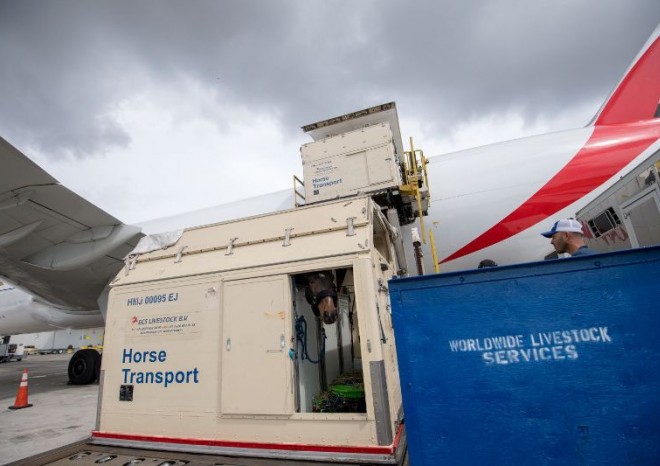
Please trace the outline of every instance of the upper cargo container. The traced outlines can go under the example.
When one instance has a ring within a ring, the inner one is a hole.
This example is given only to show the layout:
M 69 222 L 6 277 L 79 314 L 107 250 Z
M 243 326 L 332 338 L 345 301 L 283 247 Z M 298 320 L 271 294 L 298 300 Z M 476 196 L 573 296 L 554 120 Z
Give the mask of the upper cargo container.
M 407 224 L 424 215 L 428 209 L 429 197 L 425 172 L 426 160 L 421 151 L 403 151 L 395 102 L 381 105 L 303 126 L 303 130 L 313 138 L 314 142 L 304 144 L 301 148 L 305 204 L 365 194 L 371 195 L 380 206 L 396 208 L 400 224 Z

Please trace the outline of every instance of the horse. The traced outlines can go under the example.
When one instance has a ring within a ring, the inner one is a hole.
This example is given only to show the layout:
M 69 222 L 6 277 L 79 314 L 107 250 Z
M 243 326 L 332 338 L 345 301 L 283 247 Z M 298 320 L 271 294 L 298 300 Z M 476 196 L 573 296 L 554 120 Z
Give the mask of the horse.
M 305 275 L 305 296 L 307 300 L 312 307 L 314 314 L 322 320 L 326 324 L 334 324 L 337 320 L 338 316 L 337 299 L 337 290 L 334 282 L 334 278 L 331 271 L 321 271 L 310 273 Z

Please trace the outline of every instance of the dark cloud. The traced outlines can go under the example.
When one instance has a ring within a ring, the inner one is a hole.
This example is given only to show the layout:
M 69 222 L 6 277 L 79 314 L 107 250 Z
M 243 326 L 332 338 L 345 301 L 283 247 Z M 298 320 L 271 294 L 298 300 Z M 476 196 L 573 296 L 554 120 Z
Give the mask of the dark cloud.
M 176 90 L 191 82 L 214 91 L 217 100 L 199 111 L 223 127 L 223 105 L 237 106 L 275 116 L 286 133 L 298 132 L 301 125 L 344 112 L 396 99 L 401 113 L 423 120 L 440 134 L 476 117 L 517 109 L 530 121 L 599 100 L 608 94 L 654 27 L 660 22 L 660 3 L 656 0 L 607 0 L 544 2 L 504 1 L 293 1 L 104 1 L 64 0 L 56 2 L 0 0 L 0 132 L 21 147 L 36 146 L 52 156 L 97 154 L 130 143 L 129 137 L 111 116 L 122 101 L 156 84 Z

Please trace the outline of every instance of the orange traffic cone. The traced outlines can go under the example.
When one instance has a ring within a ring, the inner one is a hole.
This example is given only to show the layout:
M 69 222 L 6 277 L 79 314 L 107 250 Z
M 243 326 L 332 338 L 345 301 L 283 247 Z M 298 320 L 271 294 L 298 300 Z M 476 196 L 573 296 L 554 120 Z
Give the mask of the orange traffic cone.
M 27 369 L 24 369 L 14 405 L 9 407 L 9 409 L 20 409 L 30 407 L 33 405 L 28 403 L 28 380 Z

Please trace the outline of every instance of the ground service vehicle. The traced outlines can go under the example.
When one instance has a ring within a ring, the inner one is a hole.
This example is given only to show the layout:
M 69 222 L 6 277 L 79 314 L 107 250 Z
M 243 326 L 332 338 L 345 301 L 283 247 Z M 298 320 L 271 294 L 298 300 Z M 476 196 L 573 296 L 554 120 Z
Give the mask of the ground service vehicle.
M 7 362 L 12 360 L 21 361 L 25 355 L 24 350 L 24 345 L 21 343 L 11 343 L 11 336 L 0 336 L 0 362 Z

